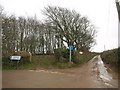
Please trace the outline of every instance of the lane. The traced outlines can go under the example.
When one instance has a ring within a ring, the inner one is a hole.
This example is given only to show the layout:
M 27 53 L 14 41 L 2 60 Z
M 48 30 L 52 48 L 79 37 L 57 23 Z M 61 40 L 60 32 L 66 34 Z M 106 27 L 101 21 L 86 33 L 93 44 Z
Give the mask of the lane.
M 92 72 L 94 72 L 96 74 L 97 78 L 97 80 L 101 81 L 101 83 L 102 83 L 109 88 L 118 88 L 118 74 L 113 72 L 111 69 L 111 73 L 109 72 L 108 71 L 108 67 L 106 67 L 106 66 L 102 60 L 99 54 L 98 56 L 96 56 L 91 60 L 89 61 L 91 62 L 89 62 L 92 68 L 92 70 L 91 68 Z M 117 78 L 114 78 L 115 77 Z
M 45 88 L 60 87 L 66 87 L 70 86 L 71 88 L 71 86 L 75 87 L 77 86 L 68 82 L 72 82 L 70 81 L 75 82 L 76 80 L 70 77 L 65 75 L 53 74 L 42 72 L 38 72 L 22 71 L 6 71 L 4 72 L 3 73 L 3 87 L 12 88 L 22 88 L 20 87 L 25 88 Z
M 118 87 L 117 79 L 112 78 L 112 75 L 108 74 L 109 75 L 110 75 L 112 79 L 109 82 L 103 78 L 100 77 L 100 71 L 99 66 L 101 66 L 99 62 L 100 58 L 101 57 L 97 56 L 95 57 L 87 63 L 84 64 L 79 67 L 66 69 L 62 69 L 44 70 L 11 70 L 7 71 L 5 70 L 3 71 L 3 75 L 2 80 L 3 78 L 2 85 L 3 83 L 3 88 L 113 88 Z M 103 64 L 101 68 L 104 66 Z
M 3 74 L 3 88 L 6 88 L 4 87 L 9 88 L 87 88 L 98 87 L 98 85 L 95 85 L 96 83 L 87 78 L 82 76 L 83 77 L 76 77 L 71 75 L 71 76 L 68 74 L 49 73 L 43 72 L 39 72 L 23 71 L 4 71 Z

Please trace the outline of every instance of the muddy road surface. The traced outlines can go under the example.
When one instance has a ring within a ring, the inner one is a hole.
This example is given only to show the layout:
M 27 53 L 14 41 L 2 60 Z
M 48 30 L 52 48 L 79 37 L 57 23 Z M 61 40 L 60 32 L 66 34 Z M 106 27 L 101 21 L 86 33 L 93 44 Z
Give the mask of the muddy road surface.
M 107 69 L 101 59 L 100 56 L 95 56 L 94 58 L 87 63 L 84 64 L 79 67 L 66 69 L 42 70 L 4 70 L 2 74 L 2 88 L 118 88 L 118 78 L 117 74 L 112 71 L 110 72 L 107 71 Z

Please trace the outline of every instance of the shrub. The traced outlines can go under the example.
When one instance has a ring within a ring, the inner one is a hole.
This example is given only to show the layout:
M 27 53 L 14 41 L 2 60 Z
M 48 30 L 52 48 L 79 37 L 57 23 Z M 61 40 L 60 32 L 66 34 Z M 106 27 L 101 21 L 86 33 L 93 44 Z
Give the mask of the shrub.
M 105 51 L 101 54 L 101 57 L 103 61 L 111 66 L 112 66 L 112 67 L 114 71 L 118 71 L 120 74 L 120 48 L 119 48 L 117 49 L 116 49 Z
M 60 69 L 70 68 L 75 66 L 76 65 L 72 62 L 57 62 L 53 65 L 56 67 Z
M 57 62 L 63 62 L 67 60 L 68 58 L 68 53 L 67 49 L 61 48 L 57 48 L 59 49 L 55 49 L 54 52 L 55 57 Z
M 116 49 L 112 50 L 110 50 L 106 51 L 101 54 L 102 59 L 105 63 L 113 65 L 117 65 L 118 63 L 118 50 Z
M 68 49 L 60 48 L 54 50 L 54 54 L 56 58 L 56 62 L 64 62 L 62 63 L 66 62 L 69 62 L 69 55 L 70 53 Z M 71 53 L 71 61 L 75 63 L 76 64 L 80 64 L 81 63 L 80 59 L 79 55 L 80 56 L 79 52 L 74 50 L 72 50 Z
M 72 60 L 75 64 L 79 64 L 80 62 L 80 60 L 79 55 L 80 57 L 79 52 L 75 51 L 72 51 L 72 57 L 71 55 L 72 59 Z
M 23 51 L 17 51 L 19 52 L 15 52 L 14 55 L 22 56 L 21 57 L 21 61 L 19 61 L 25 63 L 26 62 L 30 62 L 31 57 L 30 53 Z
M 81 55 L 78 51 L 72 50 L 71 53 L 71 61 L 73 62 L 69 62 L 69 54 L 70 54 L 68 49 L 60 48 L 56 49 L 55 48 L 54 54 L 56 58 L 56 60 L 54 64 L 58 67 L 61 68 L 66 68 L 76 66 L 86 62 L 92 59 L 96 54 L 97 53 L 94 53 L 88 52 Z M 71 64 L 72 63 L 74 64 Z
M 61 49 L 59 48 L 57 49 L 56 50 L 55 48 L 54 53 L 56 60 L 60 61 L 60 60 L 62 56 Z
M 69 62 L 69 55 L 70 53 L 68 49 L 60 48 L 54 50 L 54 54 L 56 58 L 56 62 L 65 62 L 63 61 Z M 72 50 L 71 53 L 71 58 L 72 62 L 76 63 L 74 64 L 79 64 L 80 62 L 80 56 L 79 58 L 80 55 L 78 51 Z
M 63 49 L 62 52 L 62 57 L 66 58 L 68 61 L 69 57 L 69 50 L 67 49 Z

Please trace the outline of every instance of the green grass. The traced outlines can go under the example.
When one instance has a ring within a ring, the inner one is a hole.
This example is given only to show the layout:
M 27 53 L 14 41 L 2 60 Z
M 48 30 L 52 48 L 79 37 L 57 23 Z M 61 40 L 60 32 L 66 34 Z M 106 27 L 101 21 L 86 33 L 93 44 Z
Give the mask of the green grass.
M 93 53 L 89 52 L 90 53 L 86 53 L 81 55 L 77 53 L 75 57 L 74 62 L 73 64 L 69 64 L 68 62 L 69 60 L 64 59 L 66 58 L 60 58 L 62 59 L 58 61 L 58 59 L 57 61 L 54 55 L 33 55 L 32 57 L 32 61 L 30 62 L 19 63 L 18 65 L 18 69 L 16 63 L 17 62 L 12 62 L 11 64 L 9 59 L 4 57 L 3 59 L 2 57 L 2 69 L 5 70 L 13 70 L 17 69 L 21 70 L 28 69 L 37 69 L 42 68 L 46 69 L 57 68 L 62 69 L 67 68 L 76 67 L 82 64 L 87 62 L 92 59 L 95 55 L 99 55 L 97 53 Z M 117 71 L 117 69 L 120 73 L 120 66 L 116 63 L 119 59 L 120 62 L 120 58 L 116 56 L 120 56 L 120 55 L 117 54 L 120 54 L 120 48 L 119 50 L 115 49 L 113 50 L 106 51 L 102 53 L 101 54 L 102 59 L 105 63 L 109 63 L 110 65 L 114 70 L 115 71 Z
M 31 69 L 44 68 L 48 68 L 52 67 L 52 65 L 55 60 L 54 56 L 52 55 L 33 55 L 32 57 L 32 61 L 31 62 L 19 63 L 18 65 L 18 69 Z M 4 70 L 17 69 L 17 62 L 12 62 L 12 64 L 8 58 L 3 58 L 2 63 L 3 61 L 2 68 L 3 70 L 6 69 Z
M 2 69 L 5 70 L 12 70 L 10 69 L 14 70 L 17 69 L 21 70 L 28 69 L 37 69 L 42 68 L 46 69 L 57 68 L 61 69 L 75 67 L 92 59 L 96 54 L 94 53 L 86 53 L 88 54 L 78 55 L 77 54 L 78 62 L 78 63 L 69 64 L 68 61 L 63 58 L 64 59 L 59 62 L 57 61 L 54 55 L 34 55 L 32 56 L 32 60 L 31 62 L 21 63 L 18 64 L 18 69 L 16 63 L 17 62 L 14 62 L 10 63 L 10 60 L 7 58 L 3 58 L 2 62 L 3 61 Z
M 82 64 L 87 62 L 93 58 L 95 56 L 99 54 L 96 53 L 89 52 L 81 55 L 77 55 L 78 61 L 77 60 L 78 64 Z
M 55 59 L 54 55 L 36 55 L 32 57 L 33 68 L 42 68 L 40 67 L 47 68 L 51 68 L 53 64 L 54 61 L 55 63 Z
M 9 70 L 22 69 L 29 69 L 32 65 L 32 63 L 27 62 L 29 63 L 18 63 L 17 65 L 17 62 L 4 62 L 3 66 L 2 64 L 2 69 L 5 70 Z

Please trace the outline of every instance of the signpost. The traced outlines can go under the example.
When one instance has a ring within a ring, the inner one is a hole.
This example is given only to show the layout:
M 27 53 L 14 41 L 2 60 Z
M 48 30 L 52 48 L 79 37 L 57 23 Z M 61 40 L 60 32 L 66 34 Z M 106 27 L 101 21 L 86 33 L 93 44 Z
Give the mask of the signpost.
M 21 56 L 12 56 L 10 57 L 11 63 L 13 61 L 17 61 L 17 67 L 18 69 L 18 64 L 21 59 Z
M 22 56 L 12 56 L 10 57 L 11 61 L 20 61 L 21 57 Z
M 68 48 L 70 52 L 69 61 L 70 63 L 71 61 L 71 50 L 73 50 L 73 46 L 71 45 L 70 44 Z

